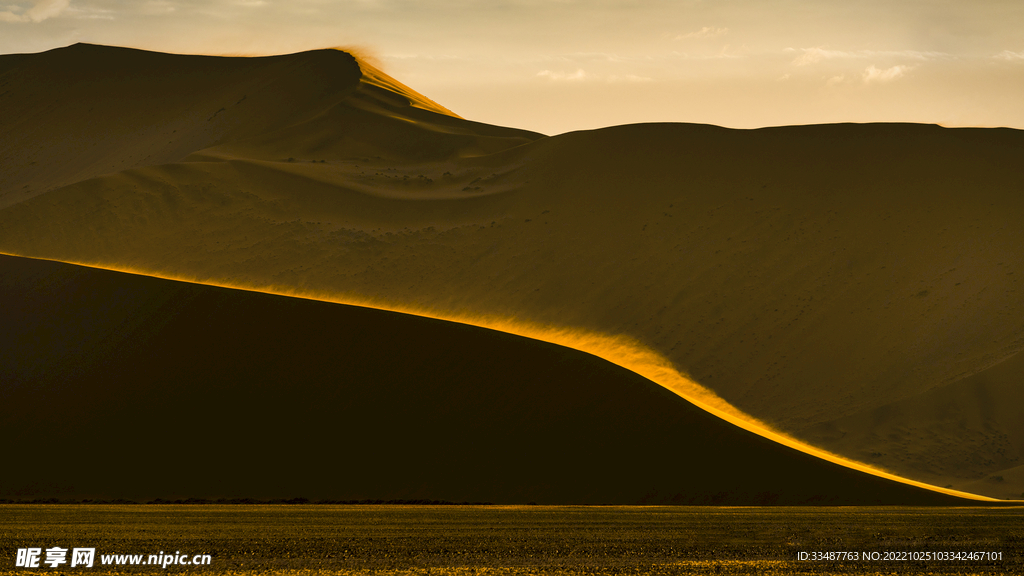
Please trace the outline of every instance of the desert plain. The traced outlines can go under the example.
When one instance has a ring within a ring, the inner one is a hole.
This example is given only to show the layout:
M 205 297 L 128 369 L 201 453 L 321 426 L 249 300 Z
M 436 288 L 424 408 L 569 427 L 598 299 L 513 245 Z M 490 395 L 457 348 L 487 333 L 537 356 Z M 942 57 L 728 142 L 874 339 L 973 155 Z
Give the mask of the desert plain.
M 475 506 L 373 505 L 161 505 L 6 505 L 6 535 L 0 553 L 10 557 L 18 547 L 45 544 L 95 547 L 97 556 L 93 568 L 65 568 L 67 573 L 119 574 L 169 572 L 220 574 L 303 574 L 416 576 L 513 575 L 549 574 L 563 576 L 621 574 L 651 575 L 926 574 L 1015 574 L 1021 572 L 1021 508 L 905 507 Z M 160 552 L 187 556 L 210 554 L 210 563 L 199 566 L 152 566 L 148 555 L 160 556 Z M 136 563 L 103 563 L 102 556 L 141 556 Z M 55 573 L 50 567 L 32 571 L 0 567 L 0 574 Z M 846 553 L 844 558 L 812 558 L 812 552 Z M 945 552 L 944 560 L 921 560 L 921 554 Z M 980 559 L 966 554 L 995 551 L 996 557 Z M 918 553 L 917 559 L 899 553 Z

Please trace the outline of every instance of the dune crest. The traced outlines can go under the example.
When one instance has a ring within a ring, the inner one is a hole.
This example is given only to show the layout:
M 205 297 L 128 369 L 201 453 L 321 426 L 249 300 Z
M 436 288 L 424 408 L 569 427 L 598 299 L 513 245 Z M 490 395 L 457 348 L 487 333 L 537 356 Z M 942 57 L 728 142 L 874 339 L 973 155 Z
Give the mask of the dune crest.
M 417 92 L 388 75 L 355 52 L 339 46 L 336 50 L 353 55 L 362 73 L 361 88 L 379 97 L 394 101 L 396 95 L 404 96 L 408 101 L 409 105 L 429 111 L 461 119 L 460 116 L 423 95 Z
M 0 56 L 0 74 L 14 89 L 4 92 L 0 128 L 5 135 L 0 148 L 6 164 L 0 174 L 0 209 L 63 186 L 122 171 L 181 162 L 234 158 L 309 161 L 384 155 L 397 156 L 405 162 L 418 159 L 444 160 L 450 157 L 494 152 L 539 138 L 539 133 L 488 126 L 460 119 L 366 63 L 367 77 L 353 56 L 331 49 L 278 56 L 252 58 L 175 55 L 81 43 L 41 53 Z M 52 89 L 56 77 L 60 77 L 61 90 Z
M 363 299 L 325 294 L 313 294 L 287 287 L 258 287 L 203 281 L 192 278 L 173 277 L 139 270 L 85 263 L 63 262 L 69 264 L 181 282 L 303 299 L 385 311 L 461 324 L 519 336 L 584 352 L 622 367 L 671 391 L 691 404 L 731 424 L 782 445 L 835 464 L 881 478 L 943 494 L 969 500 L 995 502 L 994 498 L 941 487 L 905 478 L 815 447 L 783 433 L 737 409 L 710 390 L 675 369 L 668 360 L 637 342 L 625 337 L 591 333 L 577 329 L 535 325 L 512 319 L 496 317 L 475 317 L 434 310 L 428 311 Z
M 277 294 L 205 285 L 4 255 L 0 257 L 0 296 L 19 305 L 0 314 L 12 327 L 0 352 L 9 401 L 0 410 L 5 442 L 21 437 L 52 444 L 75 440 L 100 446 L 140 477 L 102 470 L 84 452 L 58 485 L 51 483 L 53 461 L 17 442 L 5 448 L 24 464 L 0 489 L 0 496 L 82 498 L 293 497 L 296 492 L 316 498 L 349 499 L 439 498 L 471 501 L 615 504 L 953 504 L 994 500 L 893 478 L 831 458 L 809 457 L 799 443 L 765 440 L 764 430 L 699 402 L 684 402 L 660 385 L 614 365 L 651 371 L 729 410 L 728 406 L 664 364 L 656 355 L 620 338 L 533 326 L 495 318 L 438 322 L 438 318 Z M 164 464 L 145 448 L 171 444 L 207 474 L 184 467 L 150 473 Z M 244 463 L 274 452 L 277 474 L 249 474 Z M 179 420 L 182 410 L 203 415 L 185 429 L 165 424 Z M 55 407 L 27 418 L 23 407 L 44 401 Z M 619 361 L 613 363 L 568 348 L 588 349 Z M 145 419 L 130 436 L 122 430 L 140 418 Z M 295 474 L 296 466 L 321 474 Z M 54 346 L 31 347 L 33 341 Z

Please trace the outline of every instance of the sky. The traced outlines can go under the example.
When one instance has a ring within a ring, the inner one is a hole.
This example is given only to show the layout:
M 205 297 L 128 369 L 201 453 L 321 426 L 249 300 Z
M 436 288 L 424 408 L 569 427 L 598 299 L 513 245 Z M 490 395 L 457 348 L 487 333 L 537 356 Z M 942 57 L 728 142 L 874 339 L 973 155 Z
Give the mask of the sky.
M 1024 130 L 1024 1 L 1014 0 L 287 0 L 0 0 L 0 54 L 37 52 L 81 42 L 190 54 L 268 55 L 339 46 L 355 48 L 395 78 L 460 115 L 473 120 L 553 134 L 637 122 L 695 122 L 738 128 L 838 122 L 920 122 L 956 126 L 1008 126 Z

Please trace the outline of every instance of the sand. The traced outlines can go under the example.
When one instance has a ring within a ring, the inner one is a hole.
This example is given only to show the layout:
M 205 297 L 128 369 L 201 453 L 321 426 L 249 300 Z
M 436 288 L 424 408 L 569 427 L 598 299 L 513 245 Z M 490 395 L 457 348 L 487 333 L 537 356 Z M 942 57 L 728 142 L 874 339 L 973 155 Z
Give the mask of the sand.
M 363 81 L 348 55 L 332 50 L 258 59 L 175 56 L 77 44 L 42 54 L 0 56 L 5 163 L 0 188 L 0 252 L 138 270 L 205 281 L 309 293 L 465 317 L 512 318 L 541 325 L 633 338 L 742 410 L 798 437 L 909 477 L 1006 498 L 1023 493 L 1020 379 L 1012 366 L 1024 343 L 1021 293 L 1024 204 L 1024 133 L 1008 129 L 955 129 L 913 124 L 822 125 L 739 130 L 688 124 L 635 125 L 549 136 L 466 121 L 370 68 Z M 76 70 L 57 91 L 52 80 L 66 70 Z M 952 401 L 958 410 L 951 416 L 939 409 Z
M 0 500 L 233 498 L 339 500 L 438 500 L 508 504 L 979 504 L 857 472 L 780 445 L 736 427 L 696 407 L 657 384 L 592 355 L 527 338 L 466 325 L 365 308 L 179 282 L 39 260 L 2 256 L 0 262 L 3 334 L 0 338 L 0 377 L 4 383 L 4 400 L 0 405 L 0 445 L 12 463 L 0 488 Z
M 642 576 L 745 576 L 841 575 L 882 576 L 919 574 L 968 576 L 1020 574 L 1024 569 L 1021 551 L 1024 532 L 1024 509 L 888 507 L 786 507 L 366 506 L 218 506 L 214 505 L 80 506 L 24 506 L 0 504 L 0 511 L 12 519 L 4 540 L 4 552 L 48 540 L 87 540 L 96 547 L 96 561 L 89 574 L 124 574 L 128 568 L 101 563 L 107 554 L 141 553 L 140 563 L 148 562 L 149 553 L 213 554 L 203 574 L 272 574 L 286 576 L 531 576 L 569 576 L 619 574 Z M 843 559 L 799 560 L 801 553 L 820 552 L 823 547 L 832 552 L 848 552 Z M 936 552 L 973 553 L 967 560 L 935 560 Z M 26 572 L 10 563 L 0 569 L 0 576 L 21 576 Z M 980 552 L 996 552 L 996 557 L 982 558 Z M 909 553 L 893 558 L 893 550 Z

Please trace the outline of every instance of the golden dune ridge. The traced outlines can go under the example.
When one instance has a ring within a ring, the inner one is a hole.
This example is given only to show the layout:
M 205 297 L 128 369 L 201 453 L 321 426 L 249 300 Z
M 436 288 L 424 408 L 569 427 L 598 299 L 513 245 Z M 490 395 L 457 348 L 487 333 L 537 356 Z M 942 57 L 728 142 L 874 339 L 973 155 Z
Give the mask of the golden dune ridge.
M 335 50 L 352 55 L 356 60 L 361 72 L 360 88 L 382 94 L 386 97 L 397 95 L 404 97 L 408 100 L 408 105 L 456 118 L 461 117 L 444 107 L 393 78 L 372 64 L 357 51 L 344 47 L 336 47 Z
M 726 422 L 651 381 L 603 359 L 562 346 L 474 326 L 368 308 L 162 279 L 51 261 L 0 255 L 0 320 L 9 328 L 0 334 L 0 381 L 4 382 L 5 402 L 0 405 L 0 432 L 7 455 L 22 465 L 9 472 L 0 488 L 0 500 L 218 499 L 307 497 L 314 501 L 380 500 L 571 504 L 812 505 L 959 505 L 964 499 L 866 474 L 795 450 Z M 55 459 L 36 446 L 78 446 Z
M 520 336 L 577 350 L 606 360 L 642 376 L 666 388 L 697 407 L 743 429 L 783 445 L 836 464 L 889 480 L 968 500 L 996 502 L 1001 500 L 936 486 L 901 477 L 814 447 L 782 433 L 738 410 L 715 394 L 678 371 L 670 362 L 656 353 L 627 338 L 591 333 L 577 329 L 540 326 L 505 318 L 446 314 L 440 311 L 427 311 L 359 299 L 343 298 L 325 294 L 311 294 L 285 287 L 256 287 L 232 284 L 206 282 L 115 266 L 76 262 L 63 262 L 68 264 L 182 282 L 196 283 L 211 286 L 369 308 L 479 327 Z
M 582 334 L 609 334 L 654 353 L 635 371 L 673 369 L 772 429 L 841 456 L 921 482 L 1014 499 L 1024 490 L 1017 472 L 1024 447 L 1019 358 L 1024 342 L 1020 293 L 1024 165 L 1024 137 L 1015 129 L 956 129 L 904 124 L 800 126 L 741 131 L 680 123 L 625 126 L 549 137 L 457 119 L 395 81 L 358 70 L 352 58 L 334 50 L 268 58 L 183 57 L 77 45 L 37 55 L 0 56 L 0 73 L 11 86 L 0 125 L 11 136 L 0 153 L 11 160 L 0 175 L 0 251 L 67 262 L 108 264 L 166 277 L 399 307 L 447 318 L 570 327 Z M 45 90 L 49 77 L 78 61 L 81 76 L 69 75 L 63 94 Z M 111 87 L 133 96 L 112 106 Z

